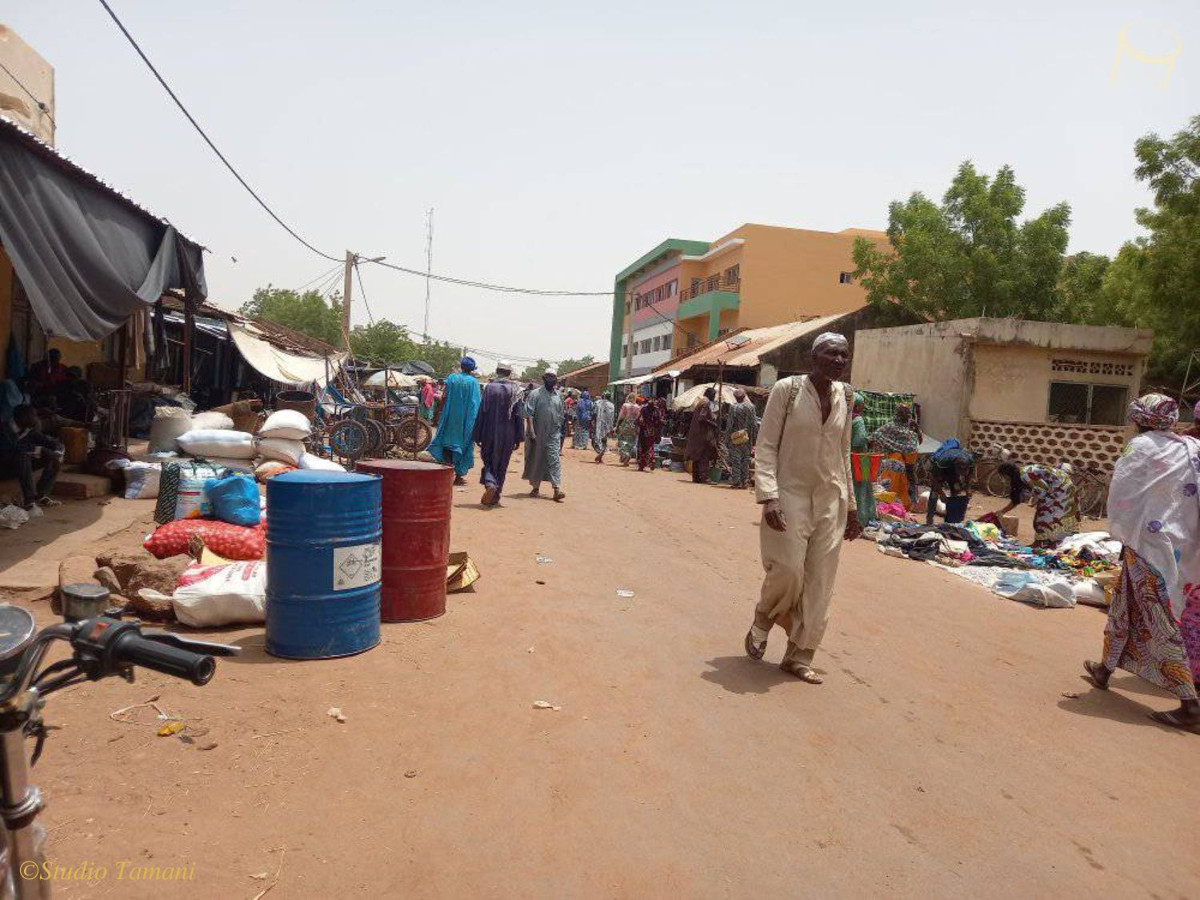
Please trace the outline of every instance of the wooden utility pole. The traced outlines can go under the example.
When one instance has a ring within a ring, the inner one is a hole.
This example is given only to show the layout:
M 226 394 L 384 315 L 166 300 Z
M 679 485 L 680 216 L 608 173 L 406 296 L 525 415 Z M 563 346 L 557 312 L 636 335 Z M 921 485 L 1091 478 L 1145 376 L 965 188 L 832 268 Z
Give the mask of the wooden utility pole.
M 341 324 L 346 350 L 350 351 L 350 317 L 352 294 L 352 283 L 353 269 L 356 257 L 351 251 L 347 250 L 345 260 L 344 283 L 341 312 Z

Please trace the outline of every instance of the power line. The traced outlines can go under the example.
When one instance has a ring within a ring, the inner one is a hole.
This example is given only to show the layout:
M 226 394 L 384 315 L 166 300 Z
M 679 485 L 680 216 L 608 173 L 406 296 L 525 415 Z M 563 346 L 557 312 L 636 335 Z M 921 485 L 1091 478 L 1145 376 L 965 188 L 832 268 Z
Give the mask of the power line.
M 166 92 L 211 149 L 235 178 L 269 215 L 295 239 L 315 254 L 334 262 L 339 262 L 338 258 L 322 252 L 299 235 L 296 231 L 280 218 L 254 190 L 221 152 L 177 96 L 112 9 L 106 0 L 98 0 Z
M 374 325 L 375 321 L 370 308 L 358 263 L 358 259 L 354 258 L 354 269 L 358 282 L 361 296 L 371 324 Z
M 56 129 L 56 123 L 53 116 L 49 111 L 49 107 L 28 89 L 7 66 L 0 62 L 0 67 L 35 104 L 40 111 L 48 118 L 52 125 Z
M 336 266 L 331 269 L 327 270 L 314 278 L 306 282 L 293 290 L 297 293 L 302 293 L 305 289 L 318 282 L 324 282 L 331 274 L 341 270 L 342 266 Z
M 210 148 L 229 171 L 262 208 L 269 215 L 296 240 L 312 252 L 332 262 L 340 262 L 340 258 L 321 251 L 302 237 L 278 215 L 271 208 L 249 184 L 218 148 L 161 75 L 106 0 L 98 0 L 105 10 L 169 96 Z M 611 291 L 588 292 L 582 291 L 532 289 L 500 285 L 442 275 L 438 275 L 389 263 L 375 258 L 367 261 L 398 271 L 431 280 L 506 293 L 515 293 L 538 296 L 611 296 Z

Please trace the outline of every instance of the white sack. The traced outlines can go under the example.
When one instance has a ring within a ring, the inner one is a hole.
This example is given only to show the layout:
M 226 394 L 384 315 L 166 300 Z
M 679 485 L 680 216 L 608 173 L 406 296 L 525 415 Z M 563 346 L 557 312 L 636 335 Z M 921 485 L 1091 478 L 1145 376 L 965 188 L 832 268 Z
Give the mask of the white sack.
M 278 460 L 297 467 L 301 458 L 306 454 L 303 443 L 296 440 L 277 438 L 259 438 L 258 443 L 258 453 L 265 459 Z
M 302 455 L 299 461 L 299 468 L 313 470 L 346 471 L 343 466 L 333 461 L 305 452 Z
M 303 441 L 311 435 L 311 423 L 303 413 L 297 410 L 286 409 L 276 411 L 268 417 L 259 430 L 259 438 L 278 438 Z
M 265 622 L 267 571 L 265 561 L 248 561 L 212 566 L 193 563 L 182 573 L 179 585 L 172 595 L 172 605 L 177 618 L 181 623 L 193 627 L 211 627 L 232 624 Z
M 192 430 L 178 437 L 176 441 L 182 450 L 192 456 L 252 459 L 256 454 L 253 436 L 244 432 L 220 429 L 208 429 L 206 430 Z

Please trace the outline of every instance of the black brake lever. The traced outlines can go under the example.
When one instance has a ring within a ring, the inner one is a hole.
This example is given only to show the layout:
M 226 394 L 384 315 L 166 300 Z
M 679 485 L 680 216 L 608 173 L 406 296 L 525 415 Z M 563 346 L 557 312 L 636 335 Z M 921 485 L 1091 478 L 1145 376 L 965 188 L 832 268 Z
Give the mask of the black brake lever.
M 242 647 L 235 645 L 201 641 L 183 637 L 175 633 L 159 630 L 151 630 L 143 629 L 141 634 L 145 638 L 193 652 L 215 656 L 235 656 L 240 654 Z

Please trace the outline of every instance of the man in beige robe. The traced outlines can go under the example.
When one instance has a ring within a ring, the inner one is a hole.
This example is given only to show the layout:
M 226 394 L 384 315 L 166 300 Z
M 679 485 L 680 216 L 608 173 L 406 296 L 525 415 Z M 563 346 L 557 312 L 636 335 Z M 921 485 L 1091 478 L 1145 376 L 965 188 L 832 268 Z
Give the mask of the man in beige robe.
M 789 642 L 780 668 L 809 683 L 822 683 L 811 664 L 828 623 L 831 597 L 843 539 L 854 540 L 859 534 L 849 457 L 853 402 L 851 387 L 840 382 L 849 361 L 848 343 L 843 336 L 827 332 L 814 340 L 812 374 L 780 380 L 771 390 L 756 446 L 756 494 L 764 509 L 760 533 L 762 561 L 766 572 L 752 626 L 745 639 L 746 651 L 752 658 L 762 659 L 771 627 L 778 623 L 788 632 Z

